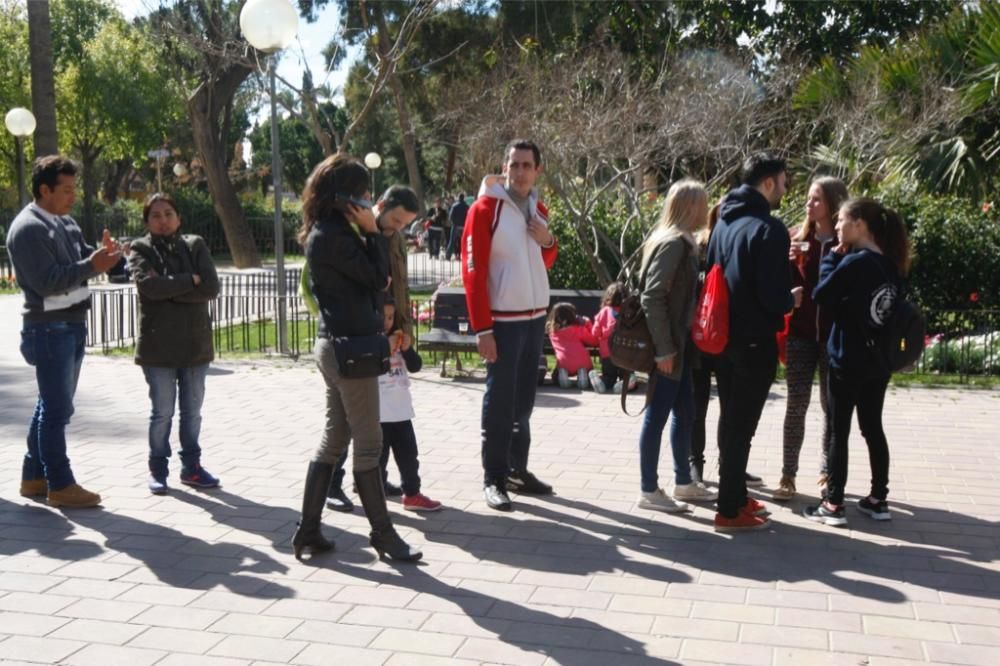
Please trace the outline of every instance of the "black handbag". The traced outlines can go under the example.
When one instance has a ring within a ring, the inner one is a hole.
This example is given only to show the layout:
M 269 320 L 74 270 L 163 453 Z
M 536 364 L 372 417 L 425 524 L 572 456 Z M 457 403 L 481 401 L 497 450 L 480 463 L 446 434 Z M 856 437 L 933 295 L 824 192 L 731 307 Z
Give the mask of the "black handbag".
M 388 338 L 380 334 L 375 335 L 333 338 L 332 342 L 340 376 L 344 378 L 353 379 L 373 378 L 389 372 L 390 366 L 390 348 Z

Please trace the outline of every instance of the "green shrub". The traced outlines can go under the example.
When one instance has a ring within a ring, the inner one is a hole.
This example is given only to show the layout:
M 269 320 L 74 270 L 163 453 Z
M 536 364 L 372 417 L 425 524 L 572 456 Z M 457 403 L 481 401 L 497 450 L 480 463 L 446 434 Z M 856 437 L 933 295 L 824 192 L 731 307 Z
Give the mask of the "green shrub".
M 1000 308 L 1000 222 L 994 210 L 983 211 L 983 204 L 948 196 L 919 194 L 899 188 L 883 190 L 879 196 L 888 205 L 902 214 L 910 232 L 914 256 L 911 272 L 911 284 L 915 299 L 926 309 Z
M 574 229 L 571 214 L 560 200 L 550 196 L 547 200 L 551 229 L 559 241 L 559 255 L 549 274 L 551 288 L 600 289 L 607 285 L 600 284 L 597 276 L 594 272 Z M 597 205 L 592 213 L 596 224 L 614 243 L 618 242 L 628 217 L 627 209 L 621 201 L 609 199 Z M 639 247 L 646 233 L 655 223 L 658 218 L 661 202 L 657 198 L 644 203 L 640 221 L 633 221 L 626 234 L 626 258 Z M 614 278 L 622 267 L 616 254 L 603 245 L 598 253 Z

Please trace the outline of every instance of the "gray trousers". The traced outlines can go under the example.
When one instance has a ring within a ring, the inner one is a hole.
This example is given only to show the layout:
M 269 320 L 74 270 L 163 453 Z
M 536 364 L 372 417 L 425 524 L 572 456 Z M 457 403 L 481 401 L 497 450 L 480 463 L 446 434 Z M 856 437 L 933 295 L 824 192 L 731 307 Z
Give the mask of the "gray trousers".
M 347 379 L 340 376 L 332 342 L 324 338 L 318 338 L 314 350 L 317 364 L 326 381 L 326 421 L 321 442 L 312 461 L 335 465 L 353 438 L 354 442 L 353 469 L 356 473 L 378 468 L 382 445 L 378 381 L 377 377 L 361 379 Z

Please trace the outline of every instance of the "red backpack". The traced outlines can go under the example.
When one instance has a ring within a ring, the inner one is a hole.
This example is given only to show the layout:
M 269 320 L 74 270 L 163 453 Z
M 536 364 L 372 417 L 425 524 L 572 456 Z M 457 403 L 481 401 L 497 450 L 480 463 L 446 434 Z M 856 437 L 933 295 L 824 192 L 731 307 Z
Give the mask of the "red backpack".
M 726 348 L 729 338 L 729 291 L 721 265 L 716 263 L 708 272 L 696 309 L 691 335 L 696 346 L 704 353 L 715 355 L 720 354 Z

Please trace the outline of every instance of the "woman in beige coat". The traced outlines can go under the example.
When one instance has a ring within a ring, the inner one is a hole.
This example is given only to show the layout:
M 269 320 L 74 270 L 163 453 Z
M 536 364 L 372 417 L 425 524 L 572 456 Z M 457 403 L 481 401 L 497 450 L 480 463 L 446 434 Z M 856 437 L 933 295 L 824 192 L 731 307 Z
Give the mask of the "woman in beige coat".
M 708 211 L 708 195 L 700 182 L 684 179 L 670 187 L 658 227 L 645 243 L 641 272 L 641 302 L 655 347 L 657 367 L 651 381 L 655 381 L 652 397 L 644 416 L 640 437 L 641 492 L 638 505 L 642 508 L 671 512 L 685 511 L 689 508 L 685 501 L 713 501 L 717 495 L 690 477 L 689 457 L 694 419 L 694 405 L 689 351 L 691 326 L 697 297 L 698 277 L 698 253 L 693 233 L 706 224 Z M 671 498 L 659 486 L 657 469 L 663 431 L 670 413 L 673 414 L 670 436 L 674 465 L 674 487 Z

